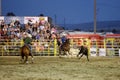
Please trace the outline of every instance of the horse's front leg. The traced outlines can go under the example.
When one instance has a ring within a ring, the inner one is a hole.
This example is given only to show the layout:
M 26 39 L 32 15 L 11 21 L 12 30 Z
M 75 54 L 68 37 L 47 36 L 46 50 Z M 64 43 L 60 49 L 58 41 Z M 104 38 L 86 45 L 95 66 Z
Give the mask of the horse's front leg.
M 59 56 L 61 59 L 61 50 L 59 46 Z
M 23 63 L 24 61 L 24 55 L 21 55 L 20 63 Z
M 83 52 L 79 58 L 80 60 L 83 55 L 84 55 Z
M 78 59 L 81 53 L 80 52 L 77 54 L 77 57 Z
M 79 56 L 79 54 L 77 54 L 77 59 Z
M 72 53 L 71 55 L 70 51 L 68 51 L 66 52 L 68 57 L 71 58 L 72 57 Z
M 80 53 L 80 51 L 77 55 L 77 59 L 79 57 Z

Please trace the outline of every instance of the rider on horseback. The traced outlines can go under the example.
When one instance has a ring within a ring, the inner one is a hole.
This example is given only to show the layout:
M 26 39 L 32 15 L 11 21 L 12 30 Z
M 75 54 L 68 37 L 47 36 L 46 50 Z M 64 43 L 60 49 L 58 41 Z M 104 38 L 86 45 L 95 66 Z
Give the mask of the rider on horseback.
M 61 37 L 62 45 L 66 40 L 67 39 L 65 35 L 64 35 Z
M 32 45 L 31 41 L 32 43 L 32 38 L 31 34 L 25 32 L 25 35 L 23 41 L 24 41 L 24 45 L 28 46 L 28 47 L 30 51 L 31 56 L 32 54 L 32 50 L 31 43 Z

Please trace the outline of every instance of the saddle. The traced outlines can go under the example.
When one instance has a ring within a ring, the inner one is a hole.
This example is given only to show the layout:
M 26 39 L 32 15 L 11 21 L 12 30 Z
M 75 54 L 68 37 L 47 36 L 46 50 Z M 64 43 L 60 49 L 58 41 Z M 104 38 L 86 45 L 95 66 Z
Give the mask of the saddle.
M 29 50 L 30 50 L 29 46 L 27 45 L 22 46 L 25 47 Z

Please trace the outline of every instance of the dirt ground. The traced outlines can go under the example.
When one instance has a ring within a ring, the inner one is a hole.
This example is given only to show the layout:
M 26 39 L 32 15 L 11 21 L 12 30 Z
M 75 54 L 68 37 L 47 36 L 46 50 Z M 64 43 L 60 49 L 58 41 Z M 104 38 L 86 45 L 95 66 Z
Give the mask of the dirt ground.
M 76 58 L 70 58 L 62 57 L 64 58 L 54 57 L 48 57 L 38 56 L 34 56 L 34 61 L 33 65 L 30 61 L 30 56 L 29 59 L 29 64 L 21 64 L 20 61 L 20 56 L 0 56 L 0 80 L 120 80 L 120 57 L 90 57 L 90 61 L 88 62 L 85 57 L 82 57 L 80 60 Z

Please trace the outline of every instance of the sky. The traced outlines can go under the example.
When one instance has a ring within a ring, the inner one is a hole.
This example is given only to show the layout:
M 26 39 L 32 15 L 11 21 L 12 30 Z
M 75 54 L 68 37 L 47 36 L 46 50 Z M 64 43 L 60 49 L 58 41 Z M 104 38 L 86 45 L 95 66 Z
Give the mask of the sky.
M 94 0 L 2 0 L 2 15 L 5 16 L 8 12 L 12 12 L 17 16 L 37 16 L 41 14 L 43 14 L 52 18 L 54 23 L 55 21 L 56 23 L 57 24 L 65 24 L 63 23 L 70 24 L 76 24 L 89 22 L 93 22 L 94 20 Z M 97 9 L 96 7 L 97 13 L 97 21 L 107 21 L 116 20 L 120 20 L 120 0 L 96 0 L 97 2 L 96 1 Z

